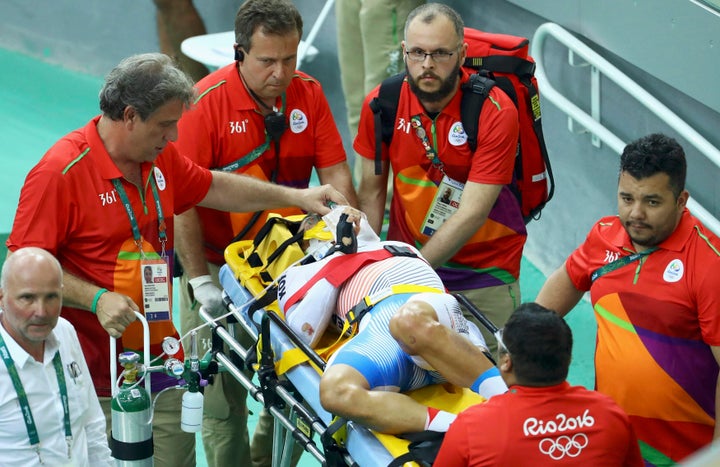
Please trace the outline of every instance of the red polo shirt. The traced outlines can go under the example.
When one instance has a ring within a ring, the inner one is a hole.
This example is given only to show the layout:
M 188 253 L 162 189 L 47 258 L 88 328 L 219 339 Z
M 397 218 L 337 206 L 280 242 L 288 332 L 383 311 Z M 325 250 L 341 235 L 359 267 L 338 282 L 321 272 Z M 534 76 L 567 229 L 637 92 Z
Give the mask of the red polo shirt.
M 598 327 L 595 361 L 597 390 L 610 396 L 629 414 L 647 460 L 664 459 L 676 462 L 711 442 L 714 428 L 718 365 L 710 347 L 720 345 L 720 252 L 720 240 L 685 209 L 676 230 L 649 255 L 606 274 L 591 282 L 592 273 L 599 268 L 635 251 L 631 241 L 617 216 L 603 218 L 592 228 L 585 241 L 567 260 L 566 269 L 576 288 L 590 291 Z
M 193 109 L 185 113 L 179 123 L 179 136 L 176 145 L 181 153 L 201 166 L 215 170 L 233 163 L 262 146 L 266 140 L 264 117 L 257 110 L 257 105 L 240 79 L 235 63 L 213 72 L 197 83 L 199 97 Z M 275 183 L 300 188 L 308 187 L 313 168 L 326 168 L 342 162 L 346 159 L 341 137 L 333 120 L 328 103 L 318 81 L 297 70 L 283 98 L 278 100 L 278 107 L 285 115 L 289 127 L 281 136 L 278 154 L 273 142 L 253 160 L 238 164 L 232 171 L 269 181 L 276 167 Z M 206 208 L 198 208 L 208 262 L 224 264 L 222 253 L 237 233 L 248 224 L 253 213 L 229 213 Z M 263 215 L 244 238 L 250 238 L 266 222 Z M 301 213 L 296 209 L 274 210 L 286 215 Z
M 518 136 L 518 121 L 517 110 L 508 96 L 497 87 L 492 89 L 482 108 L 479 118 L 478 144 L 475 151 L 471 152 L 461 121 L 460 107 L 462 92 L 457 92 L 445 108 L 433 118 L 427 115 L 419 100 L 404 81 L 401 90 L 397 111 L 396 126 L 390 146 L 383 144 L 382 160 L 389 160 L 394 176 L 394 181 L 388 238 L 421 246 L 430 238 L 423 234 L 421 227 L 443 174 L 429 162 L 422 143 L 410 123 L 412 116 L 420 116 L 422 125 L 448 176 L 456 181 L 506 185 L 512 181 Z M 438 272 L 449 290 L 464 290 L 511 283 L 518 279 L 526 231 L 519 204 L 509 188 L 504 186 L 485 223 L 473 236 Z M 379 94 L 379 86 L 368 95 L 362 108 L 358 134 L 353 147 L 359 155 L 372 160 L 375 156 L 375 139 L 373 113 L 368 103 Z M 466 71 L 462 69 L 461 84 L 470 79 Z
M 128 214 L 111 180 L 120 179 L 137 221 L 145 255 L 150 258 L 158 258 L 161 251 L 158 216 L 150 179 L 155 179 L 167 234 L 165 252 L 170 259 L 173 255 L 173 215 L 185 211 L 203 199 L 209 190 L 212 174 L 178 154 L 173 145 L 169 143 L 153 164 L 142 164 L 143 190 L 125 180 L 105 149 L 95 127 L 100 117 L 96 117 L 85 126 L 61 138 L 29 173 L 22 189 L 12 231 L 7 241 L 8 248 L 13 251 L 21 247 L 32 246 L 44 248 L 56 256 L 66 271 L 100 287 L 128 295 L 138 305 L 142 304 L 140 253 L 135 243 Z M 64 306 L 61 314 L 75 326 L 99 396 L 110 396 L 109 335 L 90 312 Z M 177 334 L 171 321 L 151 323 L 151 354 L 161 355 L 160 344 L 163 338 Z M 142 326 L 136 321 L 124 333 L 117 347 L 140 350 L 142 342 Z M 152 381 L 160 383 L 163 378 L 158 374 Z
M 596 467 L 643 466 L 635 435 L 626 414 L 607 396 L 565 382 L 559 385 L 546 387 L 511 386 L 507 393 L 495 396 L 484 403 L 473 406 L 460 413 L 449 429 L 434 464 L 445 467 L 543 466 L 582 465 Z

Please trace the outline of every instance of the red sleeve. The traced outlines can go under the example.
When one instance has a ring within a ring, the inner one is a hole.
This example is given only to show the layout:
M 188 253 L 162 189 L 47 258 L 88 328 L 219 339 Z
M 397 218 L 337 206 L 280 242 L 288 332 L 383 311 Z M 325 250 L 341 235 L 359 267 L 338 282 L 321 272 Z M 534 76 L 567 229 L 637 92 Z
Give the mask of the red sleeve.
M 638 442 L 634 430 L 628 419 L 629 441 L 628 439 L 627 453 L 623 465 L 625 467 L 643 467 L 645 464 L 640 451 Z
M 442 444 L 433 465 L 448 467 L 464 467 L 469 465 L 469 444 L 471 439 L 468 435 L 470 426 L 465 421 L 471 417 L 467 417 L 462 412 L 450 426 L 445 436 Z
M 341 136 L 331 112 L 328 102 L 320 84 L 313 79 L 311 85 L 312 92 L 310 105 L 312 106 L 313 112 L 312 118 L 314 122 L 315 140 L 315 153 L 314 166 L 319 169 L 333 166 L 346 160 L 346 155 Z
M 47 250 L 56 256 L 65 238 L 69 238 L 72 220 L 75 216 L 71 216 L 68 199 L 72 199 L 68 191 L 61 172 L 53 169 L 36 166 L 28 175 L 22 188 L 16 213 L 11 233 L 6 243 L 11 252 L 21 247 L 36 246 Z
M 494 88 L 484 103 L 479 117 L 478 142 L 467 181 L 478 183 L 506 185 L 512 182 L 519 131 L 519 125 L 517 111 L 509 97 L 498 89 Z
M 379 85 L 366 96 L 361 109 L 361 113 L 358 128 L 358 132 L 353 144 L 353 148 L 357 154 L 365 158 L 374 159 L 375 155 L 375 140 L 374 115 L 368 103 L 377 96 L 379 91 Z M 387 150 L 387 146 L 383 143 L 383 159 L 387 159 L 388 155 Z
M 591 277 L 592 271 L 589 270 L 589 258 L 590 248 L 593 242 L 593 235 L 596 231 L 598 224 L 596 224 L 587 236 L 584 242 L 574 251 L 570 255 L 567 259 L 565 265 L 567 273 L 571 281 L 576 288 L 581 291 L 589 291 L 592 284 Z
M 196 164 L 187 158 L 178 154 L 176 150 L 172 147 L 173 169 L 172 180 L 175 184 L 174 191 L 174 214 L 179 214 L 196 205 L 205 198 L 210 188 L 212 181 L 212 172 L 209 170 Z
M 216 167 L 218 164 L 213 160 L 214 142 L 217 138 L 213 129 L 213 117 L 205 115 L 212 110 L 209 96 L 207 99 L 198 101 L 195 106 L 188 111 L 184 112 L 178 124 L 178 138 L 175 145 L 178 151 L 184 156 L 201 166 L 207 168 Z
M 704 238 L 697 240 L 698 248 L 695 257 L 695 264 L 692 276 L 692 292 L 697 305 L 698 320 L 704 342 L 711 346 L 720 346 L 720 306 L 720 274 L 707 272 L 720 270 L 720 256 L 717 252 L 720 248 L 717 237 L 709 232 L 704 232 Z

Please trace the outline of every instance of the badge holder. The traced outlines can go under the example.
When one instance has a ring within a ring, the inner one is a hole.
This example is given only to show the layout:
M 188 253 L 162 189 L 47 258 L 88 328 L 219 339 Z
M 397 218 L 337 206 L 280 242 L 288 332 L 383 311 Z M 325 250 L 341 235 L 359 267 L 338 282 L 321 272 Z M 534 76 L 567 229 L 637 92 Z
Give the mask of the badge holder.
M 145 259 L 140 262 L 142 282 L 143 312 L 148 322 L 172 321 L 172 307 L 170 291 L 170 283 L 172 280 L 169 268 L 167 262 L 162 259 Z
M 441 227 L 444 222 L 454 214 L 458 210 L 460 201 L 464 187 L 464 184 L 445 175 L 440 183 L 421 227 L 421 233 L 427 236 L 431 236 Z

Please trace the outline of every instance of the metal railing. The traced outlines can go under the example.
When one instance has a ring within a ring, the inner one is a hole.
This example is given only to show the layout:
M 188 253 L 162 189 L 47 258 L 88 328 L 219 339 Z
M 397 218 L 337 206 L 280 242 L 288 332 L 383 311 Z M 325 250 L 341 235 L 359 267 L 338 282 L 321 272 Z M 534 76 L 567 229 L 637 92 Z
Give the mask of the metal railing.
M 694 129 L 658 100 L 617 68 L 559 25 L 552 23 L 545 23 L 538 28 L 533 37 L 531 45 L 531 55 L 535 58 L 537 67 L 535 72 L 543 98 L 553 103 L 572 120 L 582 125 L 592 136 L 592 143 L 598 147 L 601 140 L 619 155 L 627 144 L 600 122 L 600 75 L 607 77 L 652 112 L 696 148 L 716 166 L 720 167 L 720 151 Z M 590 114 L 577 106 L 551 85 L 544 68 L 543 52 L 545 40 L 550 36 L 568 48 L 570 63 L 574 62 L 576 56 L 581 58 L 591 66 L 590 87 Z M 720 221 L 691 197 L 686 204 L 694 215 L 716 234 L 720 236 Z

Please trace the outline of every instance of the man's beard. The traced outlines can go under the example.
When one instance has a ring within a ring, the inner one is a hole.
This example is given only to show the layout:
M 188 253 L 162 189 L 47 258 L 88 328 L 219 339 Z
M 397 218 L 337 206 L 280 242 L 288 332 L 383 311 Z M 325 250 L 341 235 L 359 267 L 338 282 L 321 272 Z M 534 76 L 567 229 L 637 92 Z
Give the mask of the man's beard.
M 439 89 L 435 91 L 429 92 L 422 90 L 410 73 L 406 63 L 406 70 L 407 80 L 411 90 L 418 98 L 422 102 L 428 102 L 433 103 L 442 101 L 445 98 L 449 96 L 455 91 L 460 75 L 460 63 L 458 59 L 451 73 L 443 80 L 441 80 Z M 432 72 L 426 72 L 418 77 L 418 80 L 425 76 L 440 79 L 439 76 Z

